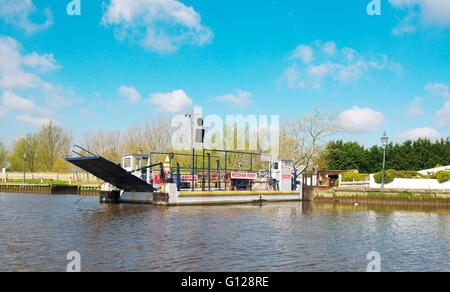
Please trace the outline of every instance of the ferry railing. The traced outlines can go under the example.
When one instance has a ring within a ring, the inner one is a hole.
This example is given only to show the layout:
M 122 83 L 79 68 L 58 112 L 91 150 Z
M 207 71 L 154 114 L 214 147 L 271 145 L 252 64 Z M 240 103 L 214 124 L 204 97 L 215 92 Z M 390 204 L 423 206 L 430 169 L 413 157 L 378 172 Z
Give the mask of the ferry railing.
M 74 148 L 79 148 L 77 149 L 82 150 L 80 152 L 84 151 L 85 152 L 92 155 L 93 156 L 99 156 L 95 154 L 78 145 L 73 145 L 71 151 L 71 152 L 76 154 L 80 156 L 81 157 L 85 157 L 87 156 L 83 155 L 80 153 L 74 150 Z

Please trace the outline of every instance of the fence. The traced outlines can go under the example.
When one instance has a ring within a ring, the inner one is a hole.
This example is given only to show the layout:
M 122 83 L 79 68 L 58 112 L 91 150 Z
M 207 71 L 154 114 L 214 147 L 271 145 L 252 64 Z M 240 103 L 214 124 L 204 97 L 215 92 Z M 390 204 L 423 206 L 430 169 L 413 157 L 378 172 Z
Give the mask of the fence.
M 25 179 L 28 180 L 32 179 L 41 180 L 39 179 L 48 180 L 53 180 L 80 182 L 96 182 L 98 181 L 97 177 L 96 177 L 91 174 L 85 172 L 63 173 L 46 173 L 41 172 L 37 173 L 25 173 Z M 6 182 L 9 180 L 23 180 L 24 176 L 23 172 L 6 172 Z

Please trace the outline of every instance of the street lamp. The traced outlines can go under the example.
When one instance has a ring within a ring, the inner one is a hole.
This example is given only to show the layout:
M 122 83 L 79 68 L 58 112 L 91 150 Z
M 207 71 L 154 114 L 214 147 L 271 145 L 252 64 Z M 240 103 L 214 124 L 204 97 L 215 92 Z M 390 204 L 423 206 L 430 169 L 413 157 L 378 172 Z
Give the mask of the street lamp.
M 385 170 L 385 159 L 386 149 L 388 142 L 388 137 L 387 137 L 385 132 L 384 131 L 382 138 L 381 136 L 381 141 L 384 149 L 383 156 L 382 173 L 382 181 L 381 188 L 384 188 L 384 184 Z
M 27 156 L 25 152 L 23 155 L 23 182 L 25 185 L 25 178 L 26 170 L 26 166 L 25 164 Z

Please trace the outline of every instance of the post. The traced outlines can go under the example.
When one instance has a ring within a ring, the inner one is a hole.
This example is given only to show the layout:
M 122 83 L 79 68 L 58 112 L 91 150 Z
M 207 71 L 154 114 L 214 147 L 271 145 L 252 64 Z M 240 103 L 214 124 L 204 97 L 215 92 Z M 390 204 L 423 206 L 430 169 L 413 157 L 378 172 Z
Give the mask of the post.
M 193 151 L 192 162 L 192 191 L 194 191 L 194 178 L 195 172 L 194 174 L 195 158 L 195 148 L 193 148 L 192 151 Z
M 177 174 L 176 179 L 177 189 L 179 192 L 180 188 L 180 166 L 178 162 L 177 164 Z
M 26 153 L 24 153 L 23 158 L 23 181 L 24 185 L 26 182 L 25 183 L 26 179 L 26 166 L 25 162 L 27 155 L 26 157 Z
M 221 187 L 220 178 L 220 161 L 218 158 L 217 163 L 217 173 L 218 183 L 219 191 Z
M 226 192 L 227 186 L 227 177 L 226 179 L 227 171 L 227 152 L 225 152 L 225 165 L 224 176 L 225 190 Z
M 205 191 L 205 181 L 204 177 L 205 167 L 205 149 L 203 149 L 203 154 L 202 158 L 203 157 L 202 161 L 203 165 L 202 170 L 202 191 Z
M 210 165 L 210 153 L 207 153 L 208 157 L 208 191 L 212 190 L 211 189 L 211 180 Z
M 386 149 L 388 141 L 388 137 L 387 137 L 385 132 L 384 131 L 382 138 L 381 136 L 381 141 L 384 148 L 383 155 L 382 175 L 382 183 L 381 188 L 384 188 L 384 184 L 385 168 L 385 159 Z
M 383 157 L 382 172 L 382 181 L 381 188 L 384 188 L 384 184 L 385 170 L 385 159 L 386 149 L 386 145 L 384 148 Z

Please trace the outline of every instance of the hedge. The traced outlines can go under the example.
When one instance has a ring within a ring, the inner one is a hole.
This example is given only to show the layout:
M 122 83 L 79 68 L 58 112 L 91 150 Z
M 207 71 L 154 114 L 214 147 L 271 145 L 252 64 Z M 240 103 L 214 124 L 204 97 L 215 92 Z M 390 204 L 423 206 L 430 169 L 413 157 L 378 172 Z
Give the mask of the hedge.
M 434 175 L 439 182 L 440 183 L 442 183 L 450 180 L 450 171 L 437 171 Z
M 430 178 L 415 171 L 399 171 L 391 169 L 385 171 L 385 175 L 384 182 L 388 183 L 392 182 L 395 178 L 408 178 L 419 179 Z M 382 177 L 382 172 L 378 172 L 374 174 L 374 179 L 376 183 L 381 183 Z
M 362 173 L 361 174 L 357 171 L 353 171 L 355 172 L 348 172 L 342 173 L 342 181 L 348 182 L 349 181 L 364 181 L 368 180 L 368 174 Z

